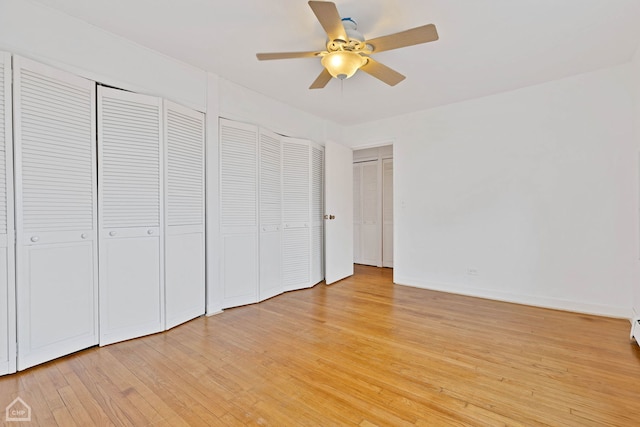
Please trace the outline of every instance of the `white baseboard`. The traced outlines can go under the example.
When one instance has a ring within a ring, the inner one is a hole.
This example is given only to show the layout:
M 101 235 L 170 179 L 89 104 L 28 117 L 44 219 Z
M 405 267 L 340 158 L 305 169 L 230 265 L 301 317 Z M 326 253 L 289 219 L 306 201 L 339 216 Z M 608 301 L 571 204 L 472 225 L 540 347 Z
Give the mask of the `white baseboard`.
M 220 314 L 224 311 L 217 305 L 212 307 L 207 306 L 205 316 L 208 317 L 219 314 Z
M 437 291 L 495 300 L 552 309 L 617 318 L 631 319 L 633 316 L 633 310 L 629 307 L 620 307 L 578 302 L 560 299 L 540 297 L 528 295 L 522 295 L 484 289 L 472 289 L 452 283 L 445 283 L 429 282 L 413 278 L 395 275 L 393 280 L 396 284 Z
M 630 339 L 635 339 L 635 340 L 640 347 L 640 317 L 639 317 L 635 315 L 633 319 L 631 319 L 631 324 Z

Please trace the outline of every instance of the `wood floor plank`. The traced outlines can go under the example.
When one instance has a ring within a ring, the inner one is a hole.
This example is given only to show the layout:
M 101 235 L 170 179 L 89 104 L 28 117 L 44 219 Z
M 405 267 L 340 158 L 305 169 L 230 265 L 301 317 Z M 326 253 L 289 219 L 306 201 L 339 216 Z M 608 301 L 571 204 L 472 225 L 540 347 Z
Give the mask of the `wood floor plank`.
M 640 347 L 628 340 L 629 321 L 532 307 L 393 285 L 391 269 L 356 266 L 356 275 L 330 286 L 318 285 L 310 289 L 286 293 L 261 303 L 227 310 L 217 316 L 199 318 L 163 333 L 82 352 L 0 379 L 0 408 L 19 396 L 32 406 L 32 425 L 184 426 L 188 425 L 235 426 L 245 425 L 368 426 L 408 425 L 427 426 L 548 426 L 630 426 L 640 418 Z

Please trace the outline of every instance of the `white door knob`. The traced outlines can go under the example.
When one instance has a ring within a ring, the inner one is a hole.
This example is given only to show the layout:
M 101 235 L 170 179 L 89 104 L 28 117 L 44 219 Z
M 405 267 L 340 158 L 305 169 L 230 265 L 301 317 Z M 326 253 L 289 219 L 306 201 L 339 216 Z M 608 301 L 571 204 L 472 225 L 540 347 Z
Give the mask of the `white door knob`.
M 150 228 L 147 232 L 148 235 L 152 235 L 154 232 L 155 231 L 151 229 Z
M 39 237 L 38 236 L 34 236 L 30 238 L 31 242 L 35 242 L 39 241 Z
M 86 239 L 88 237 L 87 233 L 82 233 L 81 236 L 82 239 Z
M 115 231 L 111 231 L 110 233 L 109 231 L 109 235 L 113 237 L 114 235 L 115 237 L 117 233 Z

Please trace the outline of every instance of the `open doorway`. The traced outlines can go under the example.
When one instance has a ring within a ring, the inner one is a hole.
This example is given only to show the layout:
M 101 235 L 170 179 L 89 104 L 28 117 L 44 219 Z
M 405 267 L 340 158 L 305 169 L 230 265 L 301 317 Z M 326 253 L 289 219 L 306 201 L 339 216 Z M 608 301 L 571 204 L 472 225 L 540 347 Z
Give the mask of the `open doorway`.
M 353 151 L 354 229 L 354 263 L 382 267 L 393 267 L 393 148 L 391 144 L 379 147 L 357 150 Z

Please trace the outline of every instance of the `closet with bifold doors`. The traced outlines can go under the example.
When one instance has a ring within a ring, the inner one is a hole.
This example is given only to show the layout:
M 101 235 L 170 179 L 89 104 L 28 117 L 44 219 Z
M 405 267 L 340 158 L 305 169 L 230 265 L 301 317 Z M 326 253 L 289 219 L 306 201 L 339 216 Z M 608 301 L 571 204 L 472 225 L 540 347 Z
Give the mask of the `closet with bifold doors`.
M 205 313 L 204 181 L 204 114 L 159 98 L 98 86 L 99 212 L 100 236 L 100 344 L 103 345 L 165 330 Z
M 221 280 L 223 293 L 222 308 L 255 303 L 287 291 L 310 287 L 324 279 L 323 165 L 324 153 L 322 146 L 307 140 L 283 136 L 257 126 L 220 118 L 220 155 Z
M 205 313 L 204 114 L 163 99 L 102 86 L 90 80 L 23 58 L 0 53 L 0 375 L 15 372 L 98 344 L 104 345 L 169 329 Z

